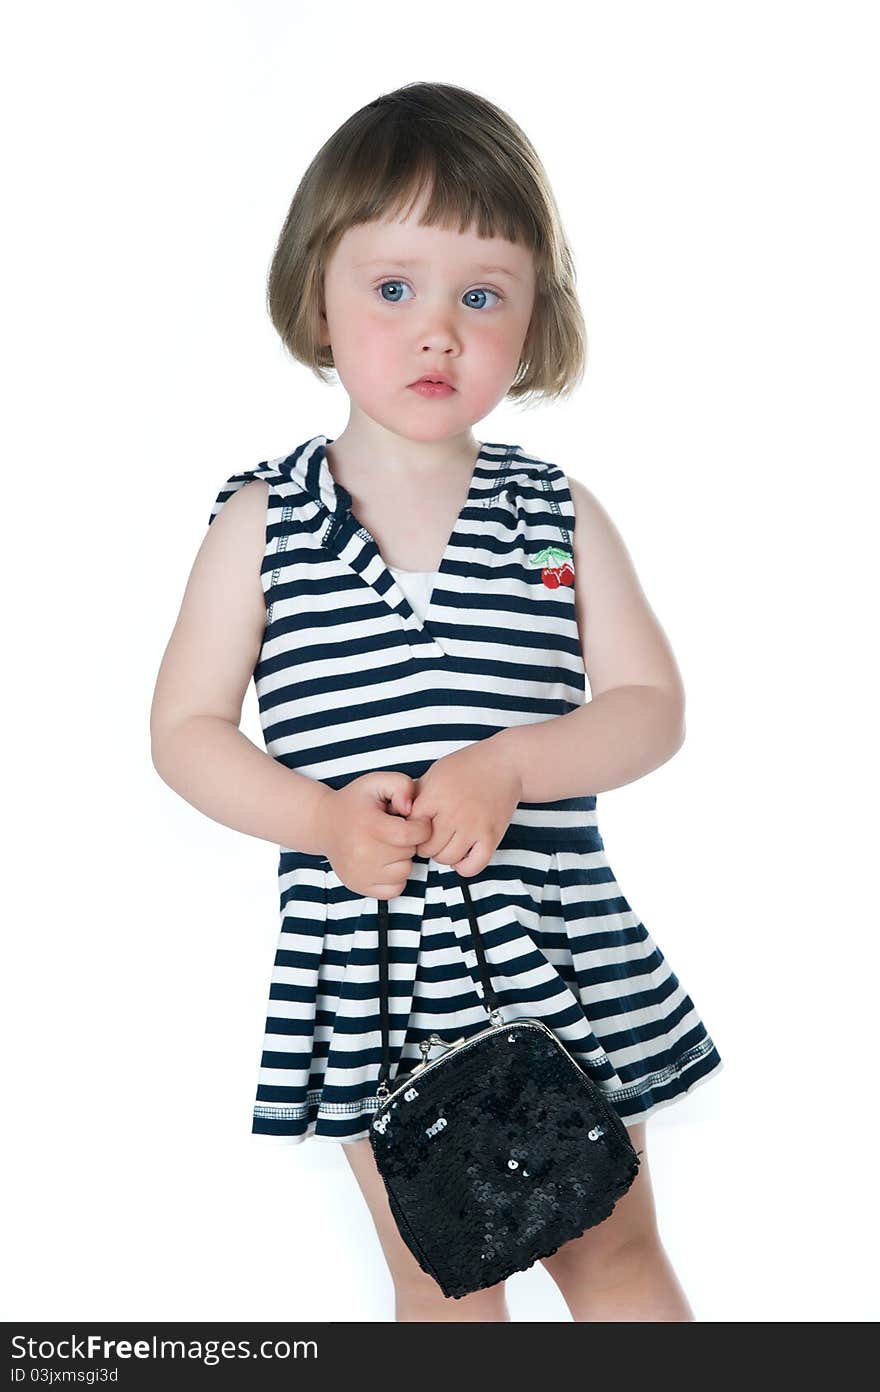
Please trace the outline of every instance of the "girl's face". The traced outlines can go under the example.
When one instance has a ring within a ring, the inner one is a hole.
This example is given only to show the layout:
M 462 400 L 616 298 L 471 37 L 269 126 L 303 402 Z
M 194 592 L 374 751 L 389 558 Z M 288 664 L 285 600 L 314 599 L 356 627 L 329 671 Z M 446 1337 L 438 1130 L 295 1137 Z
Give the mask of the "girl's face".
M 506 394 L 518 367 L 534 304 L 535 272 L 532 251 L 502 238 L 481 239 L 474 233 L 418 225 L 421 203 L 402 221 L 382 221 L 358 225 L 345 232 L 327 266 L 324 283 L 323 343 L 332 345 L 335 368 L 350 398 L 372 419 L 405 439 L 436 440 L 459 434 L 487 415 Z M 455 388 L 448 396 L 424 397 L 410 385 L 423 376 L 443 373 Z

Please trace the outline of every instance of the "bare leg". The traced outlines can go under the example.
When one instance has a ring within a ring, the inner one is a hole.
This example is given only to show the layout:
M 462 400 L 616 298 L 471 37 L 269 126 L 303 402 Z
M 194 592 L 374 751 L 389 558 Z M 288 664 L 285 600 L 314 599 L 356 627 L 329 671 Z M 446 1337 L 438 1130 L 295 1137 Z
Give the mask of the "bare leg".
M 554 1278 L 575 1321 L 608 1322 L 672 1322 L 693 1321 L 695 1317 L 660 1240 L 648 1164 L 644 1122 L 628 1128 L 634 1149 L 643 1151 L 638 1175 L 609 1218 L 563 1246 L 553 1255 L 542 1262 Z
M 342 1146 L 369 1208 L 393 1281 L 395 1293 L 395 1320 L 399 1322 L 418 1321 L 501 1322 L 510 1320 L 504 1282 L 460 1298 L 445 1297 L 436 1282 L 422 1270 L 401 1237 L 389 1206 L 384 1183 L 377 1169 L 369 1139 L 365 1138 Z

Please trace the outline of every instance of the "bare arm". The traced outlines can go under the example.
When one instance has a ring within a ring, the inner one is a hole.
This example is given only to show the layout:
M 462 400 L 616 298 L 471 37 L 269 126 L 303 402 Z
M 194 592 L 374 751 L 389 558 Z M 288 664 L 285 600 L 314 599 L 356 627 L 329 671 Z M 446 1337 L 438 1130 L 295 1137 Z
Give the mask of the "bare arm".
M 159 669 L 150 715 L 152 760 L 161 778 L 194 807 L 220 823 L 247 834 L 311 853 L 325 853 L 318 809 L 333 792 L 323 784 L 286 767 L 250 741 L 238 728 L 243 700 L 262 644 L 266 611 L 260 576 L 265 540 L 267 485 L 257 478 L 233 495 L 210 525 L 193 565 L 180 610 Z
M 685 738 L 685 696 L 680 672 L 665 635 L 644 594 L 624 542 L 610 518 L 593 494 L 575 479 L 568 480 L 575 508 L 574 553 L 576 615 L 592 700 L 573 712 L 541 722 L 509 728 L 492 737 L 510 758 L 522 781 L 521 802 L 541 802 L 594 794 L 635 781 L 673 757 Z

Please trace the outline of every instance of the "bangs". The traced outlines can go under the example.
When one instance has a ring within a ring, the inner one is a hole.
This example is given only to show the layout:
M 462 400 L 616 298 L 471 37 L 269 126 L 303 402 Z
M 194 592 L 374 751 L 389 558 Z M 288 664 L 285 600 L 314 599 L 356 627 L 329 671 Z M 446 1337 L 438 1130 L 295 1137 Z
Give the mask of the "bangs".
M 473 230 L 481 239 L 502 238 L 530 249 L 538 261 L 547 249 L 540 224 L 528 202 L 496 162 L 477 149 L 469 160 L 460 146 L 451 149 L 449 140 L 414 141 L 412 129 L 399 128 L 387 132 L 385 141 L 372 141 L 343 185 L 333 226 L 326 229 L 333 244 L 352 226 L 374 221 L 406 219 L 424 197 L 425 203 L 418 224 L 463 233 Z

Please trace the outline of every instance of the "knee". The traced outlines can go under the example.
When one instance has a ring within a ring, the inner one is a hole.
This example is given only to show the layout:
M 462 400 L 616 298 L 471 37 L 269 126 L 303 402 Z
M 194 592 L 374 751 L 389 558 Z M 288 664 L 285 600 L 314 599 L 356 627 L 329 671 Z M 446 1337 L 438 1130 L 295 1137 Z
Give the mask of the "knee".
M 400 1269 L 392 1268 L 391 1272 L 395 1295 L 397 1302 L 405 1304 L 420 1304 L 429 1303 L 433 1300 L 443 1302 L 445 1298 L 438 1284 L 427 1274 L 420 1270 Z
M 543 1258 L 543 1264 L 563 1293 L 573 1285 L 594 1289 L 606 1289 L 650 1270 L 667 1259 L 656 1227 L 649 1226 L 634 1232 L 603 1235 L 602 1240 L 585 1241 L 590 1235 L 590 1231 L 581 1238 L 567 1244 L 550 1257 Z

